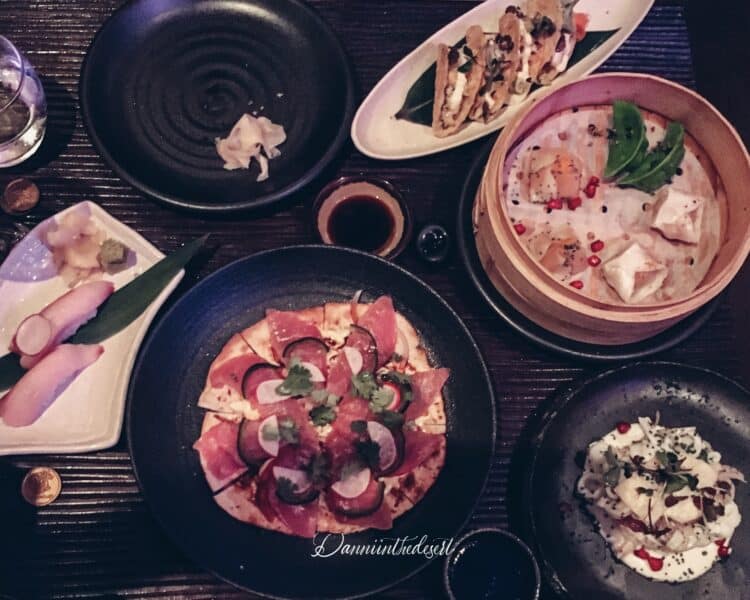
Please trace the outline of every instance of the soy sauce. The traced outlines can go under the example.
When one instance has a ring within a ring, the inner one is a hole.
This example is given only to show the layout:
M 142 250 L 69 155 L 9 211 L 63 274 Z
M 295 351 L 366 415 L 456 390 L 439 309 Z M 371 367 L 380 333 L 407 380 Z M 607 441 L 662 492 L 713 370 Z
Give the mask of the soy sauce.
M 524 556 L 517 547 L 509 545 L 506 540 L 480 534 L 454 553 L 449 571 L 452 592 L 457 600 L 532 600 L 535 596 L 535 578 L 528 556 Z
M 375 252 L 383 248 L 389 240 L 395 228 L 394 218 L 389 208 L 379 199 L 371 196 L 363 195 L 355 195 L 339 203 L 332 211 L 327 224 L 328 233 L 333 243 L 370 252 Z

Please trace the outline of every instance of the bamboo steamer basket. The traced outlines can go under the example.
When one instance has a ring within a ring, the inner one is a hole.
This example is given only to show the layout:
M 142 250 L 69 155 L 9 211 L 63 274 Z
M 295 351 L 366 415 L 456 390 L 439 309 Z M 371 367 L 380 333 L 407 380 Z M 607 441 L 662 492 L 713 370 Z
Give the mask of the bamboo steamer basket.
M 539 325 L 557 334 L 582 342 L 607 345 L 617 345 L 641 341 L 662 332 L 691 314 L 722 292 L 740 270 L 750 250 L 750 156 L 736 131 L 712 105 L 696 93 L 675 83 L 654 76 L 632 73 L 603 73 L 555 89 L 518 115 L 503 131 L 491 152 L 475 200 L 473 215 L 477 251 L 490 281 L 514 308 Z M 632 305 L 601 302 L 553 278 L 530 253 L 514 231 L 502 196 L 503 182 L 503 164 L 515 145 L 550 116 L 574 106 L 610 104 L 617 99 L 624 99 L 670 120 L 680 121 L 710 159 L 717 173 L 716 192 L 726 209 L 723 218 L 723 244 L 705 278 L 694 292 L 685 298 L 660 303 Z

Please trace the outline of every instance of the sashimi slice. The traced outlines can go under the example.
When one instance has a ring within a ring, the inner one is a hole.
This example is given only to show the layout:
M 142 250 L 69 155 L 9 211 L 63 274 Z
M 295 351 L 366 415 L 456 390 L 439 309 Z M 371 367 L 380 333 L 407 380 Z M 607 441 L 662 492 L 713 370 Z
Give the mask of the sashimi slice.
M 406 411 L 406 419 L 415 419 L 427 413 L 430 405 L 440 393 L 450 374 L 450 370 L 446 368 L 441 368 L 415 373 L 411 376 L 412 400 Z
M 204 470 L 207 481 L 212 491 L 217 491 L 247 471 L 247 466 L 238 454 L 237 442 L 239 430 L 239 424 L 235 422 L 221 419 L 220 422 L 203 433 L 192 447 L 199 452 L 201 464 Z
M 21 364 L 25 369 L 30 369 L 57 346 L 71 336 L 85 323 L 95 316 L 99 307 L 114 291 L 114 286 L 111 282 L 101 281 L 96 281 L 81 285 L 68 292 L 54 301 L 42 310 L 39 314 L 49 322 L 50 328 L 49 338 L 46 345 L 34 355 L 28 355 L 21 352 L 15 335 L 11 345 L 11 350 L 21 355 Z
M 376 342 L 379 367 L 391 360 L 396 347 L 397 336 L 396 313 L 391 298 L 387 296 L 381 296 L 371 304 L 359 319 L 357 324 L 371 333 Z
M 318 327 L 313 323 L 304 319 L 295 312 L 287 311 L 267 310 L 267 320 L 271 334 L 271 341 L 272 347 L 277 358 L 281 358 L 287 346 L 292 342 L 306 337 L 319 338 L 321 337 Z
M 81 372 L 97 360 L 104 350 L 101 345 L 60 345 L 37 363 L 32 369 L 27 372 L 5 396 L 0 399 L 0 415 L 7 426 L 24 427 L 34 423 Z

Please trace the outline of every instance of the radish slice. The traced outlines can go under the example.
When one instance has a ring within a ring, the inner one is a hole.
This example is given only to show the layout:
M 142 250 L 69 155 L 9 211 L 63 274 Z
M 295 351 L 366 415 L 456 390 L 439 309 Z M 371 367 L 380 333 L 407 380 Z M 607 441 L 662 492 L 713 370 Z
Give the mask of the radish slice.
M 278 466 L 274 466 L 272 471 L 275 479 L 278 480 L 282 478 L 288 479 L 296 488 L 294 494 L 303 494 L 311 488 L 312 483 L 306 471 Z
M 402 362 L 404 363 L 408 362 L 409 354 L 409 346 L 405 334 L 399 329 L 397 329 L 397 339 L 395 349 L 395 353 L 402 357 Z
M 397 459 L 398 454 L 394 437 L 390 430 L 379 422 L 373 421 L 367 421 L 367 431 L 369 436 L 372 441 L 378 444 L 379 448 L 379 465 L 381 471 L 387 471 Z
M 365 492 L 370 484 L 371 474 L 369 467 L 362 470 L 352 474 L 344 479 L 338 481 L 331 485 L 331 489 L 343 498 L 356 498 Z
M 348 346 L 344 346 L 342 350 L 346 358 L 353 375 L 357 375 L 363 368 L 364 362 L 362 355 L 358 349 Z
M 258 430 L 258 441 L 261 448 L 270 455 L 274 457 L 278 455 L 280 443 L 279 438 L 279 433 L 278 420 L 276 415 L 271 415 L 262 421 Z M 275 432 L 275 439 L 264 439 L 264 432 Z
M 257 387 L 256 394 L 259 404 L 273 404 L 291 398 L 291 395 L 284 395 L 277 393 L 276 389 L 285 381 L 282 379 L 272 379 L 261 382 Z
M 25 319 L 19 326 L 16 332 L 15 339 L 15 345 L 20 353 L 30 356 L 35 356 L 47 348 L 52 337 L 52 325 L 49 320 L 40 314 L 33 314 Z
M 305 368 L 310 372 L 311 376 L 310 380 L 314 383 L 320 383 L 325 382 L 325 377 L 319 368 L 315 365 L 309 362 L 301 362 L 300 365 Z

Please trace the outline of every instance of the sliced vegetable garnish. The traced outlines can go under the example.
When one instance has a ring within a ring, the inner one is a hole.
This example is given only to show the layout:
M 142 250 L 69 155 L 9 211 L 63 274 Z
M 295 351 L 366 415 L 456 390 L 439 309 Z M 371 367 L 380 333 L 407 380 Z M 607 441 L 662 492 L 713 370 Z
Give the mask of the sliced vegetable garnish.
M 260 447 L 271 456 L 277 456 L 279 451 L 280 443 L 280 436 L 278 419 L 276 415 L 270 415 L 259 424 L 258 439 Z
M 646 131 L 642 115 L 638 107 L 632 103 L 626 101 L 616 100 L 613 104 L 613 133 L 609 140 L 609 151 L 604 176 L 610 178 L 620 173 L 636 160 L 645 143 L 647 148 Z
M 367 431 L 370 439 L 378 445 L 379 449 L 379 455 L 378 472 L 381 474 L 393 470 L 394 465 L 399 458 L 396 439 L 394 433 L 387 427 L 376 421 L 367 421 Z
M 342 350 L 351 371 L 354 376 L 361 372 L 364 365 L 364 360 L 360 351 L 353 347 L 344 346 Z
M 278 427 L 280 439 L 291 444 L 299 444 L 299 429 L 293 419 L 289 417 L 283 417 L 278 420 Z
M 278 368 L 269 363 L 257 363 L 249 368 L 243 377 L 242 386 L 243 397 L 247 400 L 253 401 L 254 400 L 259 401 L 257 397 L 258 387 L 264 382 L 271 380 L 279 380 Z
M 352 377 L 352 384 L 358 397 L 369 400 L 371 396 L 378 388 L 377 384 L 373 375 L 368 371 L 363 371 Z
M 360 353 L 362 360 L 362 365 L 359 370 L 355 370 L 351 362 L 352 372 L 355 374 L 362 370 L 370 372 L 374 372 L 377 367 L 378 361 L 378 354 L 377 345 L 374 337 L 370 331 L 358 325 L 351 325 L 351 330 L 345 341 L 344 351 L 346 352 L 346 348 L 354 348 Z M 346 358 L 349 359 L 348 353 Z
M 305 478 L 307 477 L 305 471 L 299 471 L 282 467 L 273 467 L 273 472 L 276 479 L 276 493 L 279 499 L 288 504 L 296 505 L 309 503 L 315 500 L 319 495 L 319 490 L 312 486 L 307 478 L 304 489 L 300 490 L 295 482 L 299 480 L 299 476 L 295 473 L 301 473 Z M 281 469 L 287 474 L 294 472 L 293 479 L 285 476 L 279 476 L 275 473 Z
M 379 509 L 382 504 L 384 497 L 385 484 L 374 479 L 370 478 L 368 485 L 364 492 L 354 498 L 345 498 L 340 495 L 331 489 L 326 496 L 327 503 L 333 512 L 351 517 L 357 517 L 366 516 L 374 513 Z
M 257 387 L 256 392 L 257 400 L 259 404 L 272 404 L 286 400 L 292 397 L 292 395 L 279 392 L 283 385 L 284 380 L 278 379 L 270 379 L 261 382 Z
M 327 345 L 323 340 L 313 337 L 304 337 L 288 344 L 283 352 L 283 359 L 285 364 L 291 365 L 294 359 L 298 359 L 301 363 L 312 364 L 322 373 L 327 369 L 327 356 L 329 349 Z
M 314 383 L 323 383 L 326 379 L 324 375 L 320 369 L 315 364 L 308 362 L 302 362 L 299 364 L 310 372 L 310 381 Z
M 336 482 L 331 485 L 331 489 L 343 498 L 351 499 L 362 495 L 367 489 L 369 485 L 371 477 L 371 472 L 369 468 L 356 464 L 352 465 L 346 465 L 342 470 L 341 478 Z
M 272 443 L 266 442 L 266 446 L 261 438 L 262 424 L 256 421 L 243 420 L 238 430 L 237 447 L 238 453 L 240 457 L 247 465 L 259 467 L 266 460 L 271 456 L 276 456 L 267 450 L 272 449 L 275 444 L 276 455 L 278 452 L 278 432 L 275 442 Z

